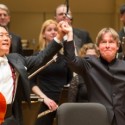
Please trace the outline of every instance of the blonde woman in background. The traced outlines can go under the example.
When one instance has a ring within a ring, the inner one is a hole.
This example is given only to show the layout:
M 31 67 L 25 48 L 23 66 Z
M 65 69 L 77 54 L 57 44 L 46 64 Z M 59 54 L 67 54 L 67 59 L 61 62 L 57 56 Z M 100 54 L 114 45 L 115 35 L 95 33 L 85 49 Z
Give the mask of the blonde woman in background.
M 39 113 L 43 112 L 49 109 L 52 111 L 52 112 L 38 119 L 37 118 L 36 125 L 52 125 L 55 117 L 56 111 L 55 111 L 58 105 L 59 101 L 60 94 L 62 89 L 65 84 L 69 83 L 72 77 L 72 73 L 67 66 L 67 64 L 62 53 L 62 49 L 61 51 L 57 53 L 57 57 L 56 62 L 54 62 L 48 66 L 43 70 L 36 75 L 31 81 L 32 87 L 33 85 L 32 91 L 36 94 L 41 98 L 44 98 L 44 104 L 46 105 L 42 105 L 40 110 Z M 39 42 L 38 51 L 40 50 L 44 50 L 51 42 L 57 34 L 57 22 L 53 21 L 55 20 L 48 19 L 50 20 L 46 20 L 42 25 L 39 37 Z

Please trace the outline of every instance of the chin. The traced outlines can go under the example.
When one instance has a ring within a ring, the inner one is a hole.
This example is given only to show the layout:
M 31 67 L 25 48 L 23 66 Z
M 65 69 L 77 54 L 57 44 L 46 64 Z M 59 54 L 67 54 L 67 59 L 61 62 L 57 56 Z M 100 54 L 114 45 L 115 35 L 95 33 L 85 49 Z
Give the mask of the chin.
M 9 54 L 9 50 L 8 49 L 5 53 L 6 55 Z

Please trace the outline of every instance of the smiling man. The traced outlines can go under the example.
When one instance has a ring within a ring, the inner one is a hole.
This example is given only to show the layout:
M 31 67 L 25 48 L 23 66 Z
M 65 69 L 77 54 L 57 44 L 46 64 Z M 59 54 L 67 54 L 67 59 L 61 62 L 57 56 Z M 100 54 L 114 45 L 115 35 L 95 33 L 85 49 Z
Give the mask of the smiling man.
M 59 43 L 62 42 L 63 37 L 72 29 L 70 28 L 68 28 L 68 24 L 66 23 L 65 25 L 65 22 L 60 22 L 58 25 L 58 31 L 57 35 L 53 41 L 42 51 L 37 55 L 25 57 L 21 56 L 20 54 L 14 53 L 9 54 L 9 49 L 11 45 L 11 38 L 9 34 L 5 28 L 0 26 L 0 125 L 23 125 L 22 116 L 22 110 L 21 105 L 22 101 L 26 101 L 29 105 L 30 103 L 30 86 L 28 77 L 28 73 L 32 73 L 39 68 L 45 64 L 51 59 L 52 59 L 55 54 L 61 49 L 62 45 L 62 44 Z M 70 36 L 69 39 L 70 41 Z
M 88 96 L 89 102 L 94 102 L 103 104 L 107 109 L 110 123 L 112 125 L 124 125 L 125 123 L 125 61 L 117 59 L 116 57 L 117 51 L 118 51 L 120 42 L 119 37 L 117 33 L 114 29 L 110 28 L 103 28 L 98 34 L 96 38 L 96 43 L 98 47 L 98 49 L 100 53 L 100 58 L 95 58 L 97 57 L 90 55 L 83 58 L 77 57 L 76 57 L 74 53 L 74 46 L 73 42 L 69 42 L 65 43 L 64 49 L 65 51 L 65 55 L 68 61 L 70 68 L 74 71 L 79 74 L 85 79 L 85 83 L 87 84 Z

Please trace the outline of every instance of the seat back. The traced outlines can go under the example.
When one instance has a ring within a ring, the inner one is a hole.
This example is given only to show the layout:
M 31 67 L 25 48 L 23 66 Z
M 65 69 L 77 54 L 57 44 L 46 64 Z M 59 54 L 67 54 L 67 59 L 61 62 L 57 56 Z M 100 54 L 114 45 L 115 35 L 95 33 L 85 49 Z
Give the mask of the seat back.
M 61 104 L 57 110 L 57 125 L 110 125 L 108 119 L 106 107 L 101 104 L 97 103 L 64 103 L 62 104 Z

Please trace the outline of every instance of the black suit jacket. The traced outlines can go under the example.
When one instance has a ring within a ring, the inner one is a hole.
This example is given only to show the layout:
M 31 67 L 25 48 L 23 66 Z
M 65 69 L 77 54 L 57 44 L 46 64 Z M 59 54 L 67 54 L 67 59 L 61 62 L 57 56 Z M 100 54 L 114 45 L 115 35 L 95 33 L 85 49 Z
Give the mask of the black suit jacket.
M 78 37 L 79 40 L 77 41 L 79 42 L 75 41 L 77 47 L 78 45 L 78 48 L 81 48 L 83 44 L 92 42 L 92 40 L 88 32 L 87 31 L 75 28 L 73 28 L 73 34 L 77 37 Z
M 125 125 L 125 67 L 125 61 L 117 59 L 114 60 L 110 63 L 106 62 L 105 60 L 101 58 L 97 58 L 94 56 L 87 56 L 83 58 L 77 57 L 75 56 L 74 51 L 74 47 L 73 42 L 68 42 L 64 44 L 65 49 L 65 55 L 68 61 L 70 68 L 75 72 L 81 75 L 84 79 L 87 86 L 88 96 L 89 103 L 90 102 L 95 102 L 103 104 L 107 109 L 109 117 L 110 122 L 112 123 L 114 117 L 115 119 L 116 117 L 117 125 Z
M 19 75 L 19 77 L 17 87 L 15 98 L 12 108 L 13 108 L 13 114 L 20 125 L 22 125 L 22 111 L 21 107 L 22 99 L 30 104 L 30 86 L 28 78 L 28 73 L 32 73 L 33 72 L 41 66 L 43 65 L 51 59 L 61 47 L 62 46 L 58 44 L 54 41 L 49 45 L 48 45 L 46 49 L 38 54 L 37 56 L 32 56 L 24 57 L 19 54 L 15 53 L 10 53 L 12 54 L 7 55 L 8 60 L 10 64 L 16 70 Z
M 16 53 L 23 54 L 22 45 L 21 41 L 21 37 L 14 34 L 15 33 L 10 32 L 9 34 L 11 35 L 12 39 L 11 40 L 11 44 L 10 53 Z

